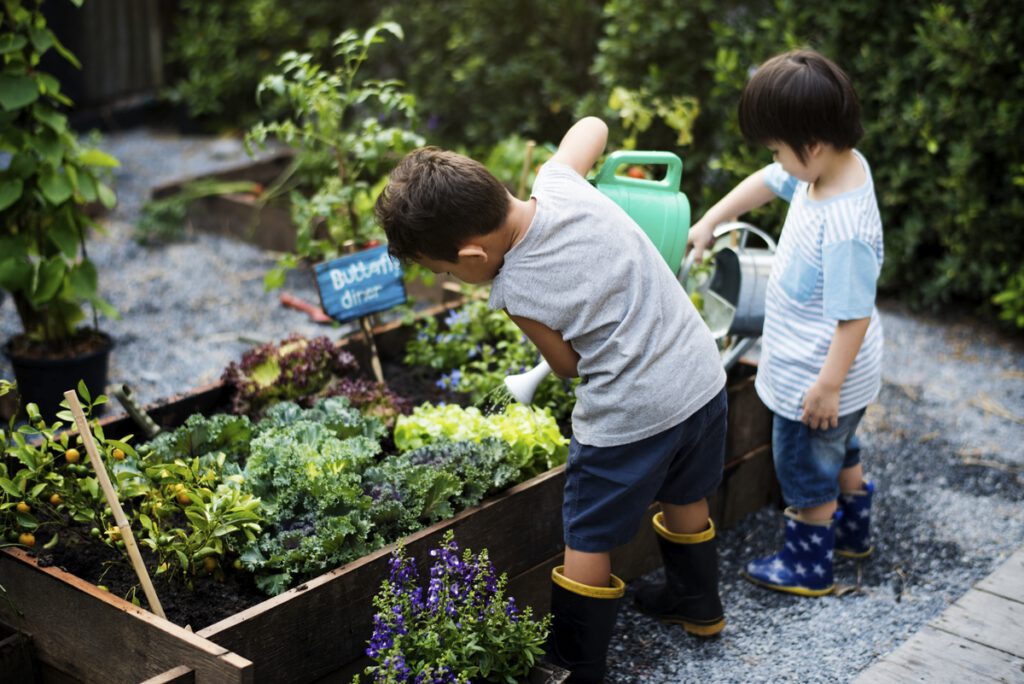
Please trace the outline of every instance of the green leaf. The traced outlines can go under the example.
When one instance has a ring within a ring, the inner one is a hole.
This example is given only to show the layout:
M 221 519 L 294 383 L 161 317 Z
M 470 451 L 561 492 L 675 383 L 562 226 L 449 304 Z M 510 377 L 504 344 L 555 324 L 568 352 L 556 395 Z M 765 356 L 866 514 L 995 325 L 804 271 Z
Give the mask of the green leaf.
M 28 42 L 26 38 L 22 35 L 8 33 L 0 36 L 0 54 L 5 54 L 21 50 Z
M 115 157 L 100 150 L 93 148 L 87 150 L 81 155 L 79 160 L 81 164 L 85 165 L 107 167 L 114 168 L 120 166 L 120 162 Z
M 54 36 L 48 29 L 34 26 L 29 29 L 29 34 L 35 50 L 40 53 L 44 53 L 53 46 L 54 40 Z
M 39 95 L 39 90 L 36 81 L 30 76 L 20 76 L 0 75 L 0 104 L 5 110 L 10 111 L 24 107 L 35 101 Z
M 12 496 L 21 498 L 22 494 L 21 490 L 16 487 L 12 481 L 7 478 L 0 478 L 0 489 Z
M 82 197 L 86 202 L 92 202 L 96 200 L 98 196 L 98 192 L 97 183 L 92 174 L 87 171 L 83 170 L 79 176 L 78 190 Z
M 88 388 L 83 380 L 79 380 L 77 387 L 77 392 L 86 403 L 91 403 L 91 395 L 89 392 Z
M 43 194 L 49 202 L 55 205 L 61 204 L 70 198 L 73 194 L 73 190 L 70 183 L 65 175 L 54 170 L 46 169 L 40 174 L 39 183 L 39 187 Z
M 115 206 L 117 201 L 115 193 L 105 184 L 97 180 L 96 183 L 97 194 L 101 202 L 107 209 L 111 209 Z
M 39 121 L 43 123 L 58 134 L 68 131 L 67 120 L 65 116 L 51 107 L 42 103 L 38 103 L 33 108 L 33 116 Z
M 16 178 L 14 179 L 5 179 L 0 185 L 0 211 L 9 207 L 21 197 L 23 188 L 22 179 Z
M 62 257 L 58 255 L 40 264 L 36 272 L 30 299 L 33 305 L 38 307 L 52 300 L 59 290 L 64 280 L 67 270 L 66 265 Z

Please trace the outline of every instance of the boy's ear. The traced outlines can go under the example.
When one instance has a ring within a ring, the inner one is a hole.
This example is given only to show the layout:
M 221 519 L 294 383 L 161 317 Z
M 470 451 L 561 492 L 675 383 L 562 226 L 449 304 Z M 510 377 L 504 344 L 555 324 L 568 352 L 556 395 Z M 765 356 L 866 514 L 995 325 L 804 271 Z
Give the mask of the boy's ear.
M 488 258 L 486 250 L 478 244 L 470 243 L 459 249 L 458 254 L 460 261 L 464 258 L 468 260 L 481 259 L 486 262 Z
M 824 144 L 821 142 L 814 142 L 809 144 L 805 148 L 805 152 L 808 157 L 815 157 L 819 155 L 824 149 Z

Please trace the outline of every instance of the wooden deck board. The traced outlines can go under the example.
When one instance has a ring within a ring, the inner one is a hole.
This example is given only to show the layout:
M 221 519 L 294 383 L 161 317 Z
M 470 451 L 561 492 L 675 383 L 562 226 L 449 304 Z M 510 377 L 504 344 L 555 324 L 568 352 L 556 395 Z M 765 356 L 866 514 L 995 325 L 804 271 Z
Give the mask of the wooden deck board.
M 896 650 L 860 674 L 855 682 L 859 684 L 881 684 L 901 682 L 957 683 L 962 682 L 998 682 L 1024 684 L 1024 548 L 1021 548 L 999 567 Z

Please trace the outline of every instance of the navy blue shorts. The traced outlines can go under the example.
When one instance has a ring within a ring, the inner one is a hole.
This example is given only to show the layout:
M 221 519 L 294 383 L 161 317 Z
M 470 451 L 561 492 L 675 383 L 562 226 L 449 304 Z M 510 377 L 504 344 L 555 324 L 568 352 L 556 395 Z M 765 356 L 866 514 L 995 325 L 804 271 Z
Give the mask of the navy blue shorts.
M 803 423 L 775 415 L 773 421 L 772 444 L 775 469 L 786 504 L 797 508 L 809 508 L 837 499 L 839 492 L 838 478 L 841 470 L 860 464 L 860 447 L 855 431 L 866 410 L 862 409 L 838 418 L 838 427 L 821 430 L 811 429 Z
M 636 533 L 647 509 L 653 501 L 682 505 L 699 501 L 714 492 L 722 478 L 727 428 L 727 394 L 724 388 L 721 393 L 680 424 L 653 436 L 633 443 L 611 447 L 597 447 L 580 444 L 575 438 L 571 440 L 566 470 L 563 510 L 564 542 L 570 549 L 591 553 L 605 552 L 629 542 Z

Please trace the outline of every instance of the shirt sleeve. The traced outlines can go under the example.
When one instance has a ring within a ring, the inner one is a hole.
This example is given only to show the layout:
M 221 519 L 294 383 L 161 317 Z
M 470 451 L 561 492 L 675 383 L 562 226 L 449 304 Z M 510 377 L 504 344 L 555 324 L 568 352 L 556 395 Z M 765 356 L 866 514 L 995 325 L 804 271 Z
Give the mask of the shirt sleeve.
M 880 268 L 875 250 L 865 241 L 854 238 L 835 242 L 825 245 L 822 251 L 824 316 L 838 320 L 851 320 L 869 317 L 873 311 L 876 293 L 876 284 Z
M 780 163 L 774 163 L 765 167 L 765 172 L 764 181 L 768 188 L 776 195 L 787 202 L 791 202 L 794 193 L 798 183 L 798 179 L 785 172 Z

